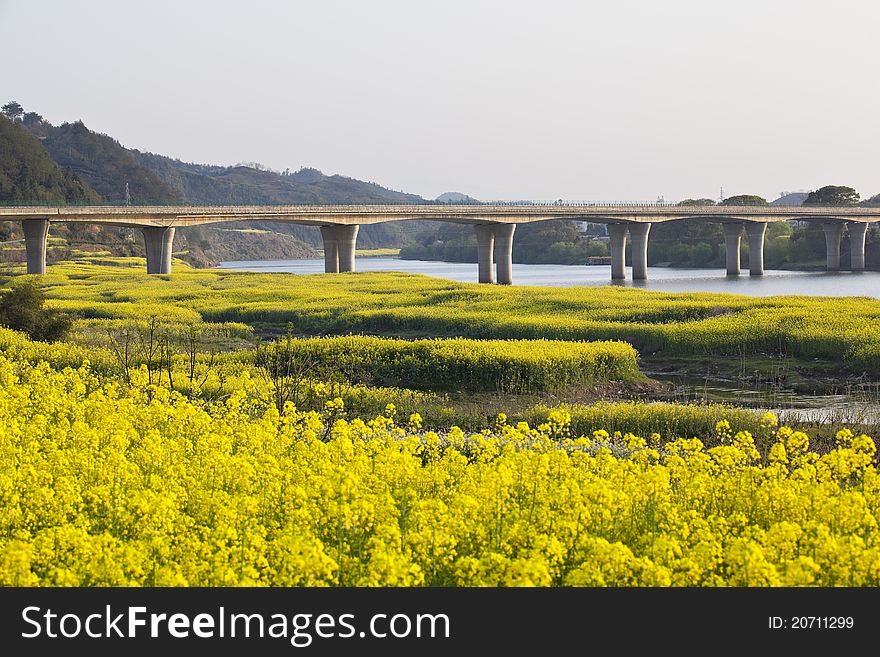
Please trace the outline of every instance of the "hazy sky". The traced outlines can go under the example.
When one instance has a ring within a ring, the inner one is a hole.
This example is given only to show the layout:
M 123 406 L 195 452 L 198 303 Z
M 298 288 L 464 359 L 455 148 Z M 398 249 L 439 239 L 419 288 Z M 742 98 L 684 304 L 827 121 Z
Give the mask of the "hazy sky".
M 863 0 L 705 0 L 499 1 L 363 0 L 167 2 L 0 0 L 0 101 L 15 99 L 55 124 L 82 119 L 89 128 L 112 135 L 127 146 L 198 162 L 224 164 L 255 160 L 276 169 L 310 166 L 430 197 L 452 189 L 484 199 L 678 200 L 685 197 L 753 193 L 775 198 L 779 193 L 833 184 L 852 184 L 866 197 L 880 192 L 880 3 Z

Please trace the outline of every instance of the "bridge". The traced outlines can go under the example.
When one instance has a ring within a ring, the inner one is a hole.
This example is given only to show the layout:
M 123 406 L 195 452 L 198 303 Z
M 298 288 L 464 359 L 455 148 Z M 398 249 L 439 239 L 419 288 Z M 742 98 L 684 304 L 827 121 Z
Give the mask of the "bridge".
M 826 238 L 826 265 L 829 270 L 841 269 L 840 243 L 845 227 L 850 234 L 850 270 L 864 270 L 864 253 L 867 224 L 880 221 L 880 208 L 799 206 L 679 206 L 659 204 L 631 204 L 613 205 L 568 203 L 500 203 L 486 204 L 240 206 L 94 206 L 0 207 L 0 220 L 21 220 L 25 237 L 28 274 L 45 274 L 48 227 L 53 222 L 97 224 L 141 228 L 145 240 L 148 274 L 170 274 L 172 245 L 176 227 L 258 220 L 318 226 L 322 235 L 326 272 L 354 272 L 358 226 L 400 220 L 433 220 L 474 225 L 478 246 L 478 281 L 484 283 L 512 284 L 512 245 L 517 224 L 564 219 L 607 224 L 612 280 L 626 279 L 625 252 L 627 240 L 631 239 L 632 279 L 647 280 L 647 244 L 652 224 L 694 218 L 721 223 L 725 241 L 727 275 L 741 274 L 740 247 L 744 232 L 749 242 L 749 273 L 754 276 L 763 275 L 764 236 L 769 222 L 797 220 L 821 223 Z

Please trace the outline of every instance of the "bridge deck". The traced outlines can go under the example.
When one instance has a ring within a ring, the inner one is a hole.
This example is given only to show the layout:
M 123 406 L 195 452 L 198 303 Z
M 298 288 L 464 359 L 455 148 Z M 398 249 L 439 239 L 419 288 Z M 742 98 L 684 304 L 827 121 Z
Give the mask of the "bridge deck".
M 15 220 L 41 218 L 59 222 L 96 223 L 132 226 L 190 226 L 233 221 L 262 220 L 318 225 L 362 225 L 402 220 L 434 220 L 472 224 L 489 223 L 526 223 L 556 219 L 569 219 L 602 223 L 650 223 L 702 217 L 711 221 L 773 222 L 793 219 L 812 220 L 873 222 L 880 221 L 880 208 L 849 207 L 757 206 L 694 206 L 686 207 L 659 205 L 515 204 L 427 205 L 337 205 L 257 206 L 80 206 L 0 207 L 0 220 Z

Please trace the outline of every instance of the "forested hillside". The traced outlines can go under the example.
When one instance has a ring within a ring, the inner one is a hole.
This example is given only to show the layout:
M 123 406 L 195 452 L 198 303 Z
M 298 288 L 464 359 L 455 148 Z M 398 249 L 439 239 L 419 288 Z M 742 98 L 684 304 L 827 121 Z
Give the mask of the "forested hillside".
M 126 202 L 126 184 L 129 189 L 128 194 L 132 203 L 141 204 L 161 204 L 182 202 L 184 197 L 176 190 L 162 181 L 157 174 L 141 166 L 132 154 L 117 141 L 109 136 L 91 131 L 81 121 L 48 128 L 42 143 L 55 162 L 78 173 L 109 203 Z
M 80 121 L 54 126 L 35 112 L 26 112 L 15 102 L 5 105 L 0 137 L 0 202 L 100 203 L 145 205 L 152 204 L 274 204 L 425 203 L 420 196 L 389 190 L 377 184 L 305 168 L 295 172 L 274 172 L 254 163 L 229 167 L 187 163 L 160 155 L 129 149 L 110 136 L 93 131 Z M 175 252 L 196 266 L 207 266 L 222 260 L 317 257 L 322 242 L 317 227 L 271 222 L 252 222 L 211 228 L 179 230 L 175 239 Z M 129 229 L 60 225 L 51 227 L 52 235 L 61 238 L 49 253 L 50 261 L 61 258 L 72 249 L 105 250 L 116 255 L 144 255 L 140 238 Z M 396 248 L 413 242 L 415 234 L 426 227 L 424 222 L 400 222 L 361 227 L 358 244 L 362 248 Z M 20 226 L 8 222 L 0 228 L 3 241 L 20 239 Z M 2 252 L 2 260 L 17 261 L 23 257 L 20 245 L 12 244 Z
M 80 177 L 69 169 L 60 168 L 42 145 L 38 139 L 30 134 L 20 123 L 13 122 L 0 114 L 0 197 L 0 201 L 7 202 L 65 201 L 70 202 L 97 202 L 101 197 Z

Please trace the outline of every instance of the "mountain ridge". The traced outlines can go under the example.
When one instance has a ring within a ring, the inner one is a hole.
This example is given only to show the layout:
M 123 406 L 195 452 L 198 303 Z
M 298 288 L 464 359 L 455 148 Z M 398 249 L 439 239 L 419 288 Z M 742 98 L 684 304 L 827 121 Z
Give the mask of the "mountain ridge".
M 18 162 L 28 159 L 19 155 L 9 158 L 0 169 L 0 200 L 151 204 L 248 204 L 401 203 L 416 204 L 428 202 L 418 195 L 391 190 L 378 184 L 336 174 L 327 175 L 317 169 L 305 167 L 297 171 L 279 173 L 255 163 L 230 166 L 190 163 L 155 153 L 127 148 L 112 136 L 89 129 L 81 120 L 54 126 L 35 113 L 27 113 L 28 121 L 5 118 L 0 140 L 5 152 L 19 152 L 9 145 L 27 142 L 28 157 L 41 161 L 39 179 L 48 179 L 50 168 L 55 179 L 41 194 L 33 181 L 12 187 L 11 177 L 21 178 Z M 223 260 L 252 259 L 257 255 L 273 258 L 317 257 L 322 244 L 317 227 L 262 221 L 227 225 L 232 230 L 249 227 L 248 242 L 231 232 L 178 229 L 174 250 L 195 266 L 209 266 Z M 127 229 L 99 226 L 86 231 L 53 226 L 52 231 L 60 236 L 76 233 L 78 247 L 108 249 L 116 255 L 143 255 L 143 246 Z M 359 248 L 396 248 L 414 241 L 415 235 L 425 228 L 424 222 L 416 221 L 363 226 L 359 233 Z M 8 222 L 1 234 L 6 239 L 20 238 L 18 226 Z M 57 180 L 66 180 L 69 191 L 62 191 Z

